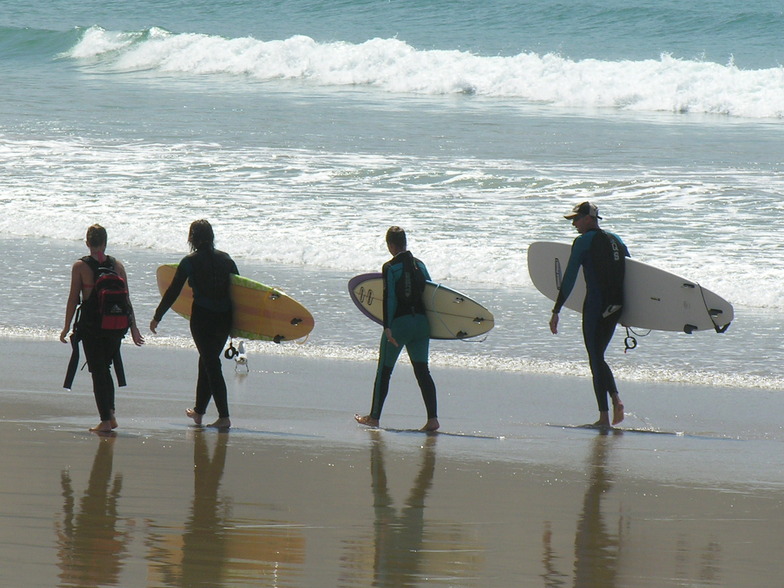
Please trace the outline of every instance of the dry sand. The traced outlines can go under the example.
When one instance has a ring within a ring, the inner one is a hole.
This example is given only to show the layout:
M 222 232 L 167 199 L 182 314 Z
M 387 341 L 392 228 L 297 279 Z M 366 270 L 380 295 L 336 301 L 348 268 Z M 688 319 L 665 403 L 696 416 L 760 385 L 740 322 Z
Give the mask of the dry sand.
M 527 398 L 527 418 L 490 418 L 473 407 L 462 408 L 446 391 L 459 385 L 478 390 L 488 387 L 537 388 L 568 398 L 577 382 L 568 379 L 449 370 L 433 371 L 442 393 L 442 423 L 448 435 L 363 429 L 350 416 L 367 405 L 373 365 L 281 355 L 251 358 L 256 370 L 242 378 L 227 369 L 235 427 L 228 434 L 190 427 L 182 411 L 190 403 L 195 351 L 150 347 L 125 353 L 130 387 L 118 393 L 119 428 L 115 436 L 98 436 L 86 430 L 97 421 L 87 373 L 80 373 L 73 392 L 58 390 L 68 354 L 65 347 L 50 341 L 0 341 L 2 383 L 0 410 L 0 586 L 299 586 L 308 587 L 425 586 L 578 586 L 582 587 L 777 586 L 784 571 L 784 521 L 780 477 L 744 483 L 735 475 L 689 473 L 689 454 L 702 463 L 717 453 L 741 456 L 757 447 L 729 439 L 632 433 L 609 434 L 544 426 L 535 401 Z M 421 401 L 401 402 L 411 376 L 393 377 L 388 420 L 402 428 L 423 424 Z M 682 465 L 664 465 L 661 454 Z M 590 418 L 588 401 L 579 408 Z M 482 428 L 469 427 L 473 415 Z

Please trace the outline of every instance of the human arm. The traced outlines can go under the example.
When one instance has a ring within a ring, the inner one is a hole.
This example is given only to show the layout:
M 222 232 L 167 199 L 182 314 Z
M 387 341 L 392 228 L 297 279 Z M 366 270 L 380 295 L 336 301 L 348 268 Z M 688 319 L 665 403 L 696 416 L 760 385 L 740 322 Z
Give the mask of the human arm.
M 72 267 L 69 294 L 66 304 L 64 327 L 60 335 L 60 342 L 67 343 L 67 337 L 70 332 L 74 316 L 81 300 L 82 286 L 82 267 L 85 266 L 84 261 L 77 260 Z
M 383 319 L 384 333 L 387 341 L 397 347 L 398 345 L 392 334 L 391 322 L 394 315 L 396 306 L 395 287 L 395 282 L 393 274 L 390 268 L 390 264 L 385 264 L 382 269 L 383 295 Z
M 574 287 L 580 267 L 583 263 L 589 241 L 581 236 L 574 240 L 572 247 L 566 270 L 562 278 L 558 295 L 551 313 L 549 324 L 550 329 L 553 334 L 557 334 L 557 329 L 559 322 L 559 314 L 561 309 L 571 293 Z
M 157 327 L 164 315 L 174 303 L 179 295 L 189 275 L 190 269 L 190 262 L 186 256 L 179 264 L 171 283 L 163 295 L 159 304 L 155 311 L 154 316 L 149 325 L 151 332 L 155 334 Z

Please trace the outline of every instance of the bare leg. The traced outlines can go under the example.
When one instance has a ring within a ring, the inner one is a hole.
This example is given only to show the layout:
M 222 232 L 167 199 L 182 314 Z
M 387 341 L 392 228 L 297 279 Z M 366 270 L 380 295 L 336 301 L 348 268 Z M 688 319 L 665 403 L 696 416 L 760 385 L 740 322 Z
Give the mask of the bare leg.
M 624 406 L 620 399 L 618 394 L 611 394 L 611 397 L 613 405 L 613 417 L 612 424 L 614 425 L 618 424 L 624 420 Z
M 188 417 L 192 419 L 196 425 L 202 425 L 202 417 L 204 416 L 198 413 L 192 408 L 188 408 L 185 412 Z
M 354 417 L 356 421 L 360 424 L 371 427 L 375 428 L 379 426 L 379 420 L 372 417 L 370 415 L 362 416 L 355 414 Z

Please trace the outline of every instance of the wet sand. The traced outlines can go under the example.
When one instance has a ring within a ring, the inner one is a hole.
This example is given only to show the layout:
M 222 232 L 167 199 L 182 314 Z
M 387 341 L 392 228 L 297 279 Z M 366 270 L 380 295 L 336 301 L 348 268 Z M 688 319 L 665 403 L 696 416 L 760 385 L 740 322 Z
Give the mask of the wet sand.
M 0 345 L 2 375 L 0 414 L 0 586 L 500 586 L 664 587 L 669 586 L 775 586 L 784 572 L 782 475 L 780 431 L 745 436 L 743 420 L 727 435 L 706 415 L 684 433 L 681 420 L 661 408 L 686 395 L 706 404 L 725 394 L 756 400 L 750 391 L 685 390 L 671 386 L 625 386 L 624 402 L 660 425 L 649 433 L 595 431 L 547 424 L 578 424 L 595 416 L 585 380 L 435 368 L 444 434 L 428 435 L 407 430 L 424 424 L 423 411 L 407 364 L 395 372 L 381 431 L 356 426 L 351 415 L 368 407 L 373 364 L 316 359 L 290 352 L 251 356 L 251 373 L 239 376 L 226 361 L 234 428 L 228 433 L 192 427 L 182 411 L 191 404 L 196 351 L 150 346 L 125 352 L 129 386 L 118 393 L 118 431 L 110 437 L 87 432 L 98 421 L 86 372 L 79 373 L 73 392 L 59 389 L 69 351 L 53 341 L 3 340 Z M 641 430 L 641 417 L 630 412 L 624 425 Z

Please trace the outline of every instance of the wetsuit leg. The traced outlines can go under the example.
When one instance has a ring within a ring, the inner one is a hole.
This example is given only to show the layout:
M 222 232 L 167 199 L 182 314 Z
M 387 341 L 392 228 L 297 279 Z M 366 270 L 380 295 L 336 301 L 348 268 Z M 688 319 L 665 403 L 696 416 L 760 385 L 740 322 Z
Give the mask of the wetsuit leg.
M 115 407 L 115 388 L 111 373 L 111 365 L 112 359 L 119 350 L 122 340 L 118 337 L 103 337 L 99 335 L 86 334 L 82 339 L 82 343 L 89 370 L 93 381 L 93 392 L 101 421 L 111 420 L 113 411 Z
M 429 345 L 430 339 L 429 324 L 425 315 L 416 315 L 406 319 L 410 321 L 410 332 L 411 338 L 406 344 L 406 348 L 412 363 L 413 368 L 426 408 L 428 419 L 437 418 L 437 402 L 436 387 L 430 373 L 428 364 L 429 358 Z
M 620 311 L 603 318 L 600 310 L 586 306 L 583 315 L 583 330 L 584 340 L 589 359 L 589 363 L 592 374 L 593 386 L 598 406 L 600 412 L 609 411 L 608 394 L 617 394 L 617 389 L 612 371 L 604 359 L 605 352 L 613 336 L 620 315 Z
M 437 399 L 436 388 L 427 363 L 414 362 L 413 367 L 415 375 L 421 391 L 422 396 L 426 409 L 428 419 L 437 418 Z
M 401 347 L 397 347 L 388 342 L 384 333 L 382 333 L 379 350 L 379 357 L 376 378 L 374 384 L 374 388 L 370 416 L 375 419 L 380 419 L 381 413 L 388 393 L 391 376 L 393 370 L 400 353 Z M 393 335 L 397 339 L 395 332 L 393 327 Z
M 194 305 L 190 323 L 191 331 L 194 341 L 199 352 L 199 367 L 196 394 L 196 403 L 193 409 L 199 414 L 204 414 L 211 398 L 214 399 L 219 418 L 229 418 L 229 413 L 226 384 L 223 377 L 220 357 L 230 333 L 232 317 L 230 313 L 216 313 Z

